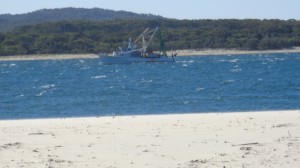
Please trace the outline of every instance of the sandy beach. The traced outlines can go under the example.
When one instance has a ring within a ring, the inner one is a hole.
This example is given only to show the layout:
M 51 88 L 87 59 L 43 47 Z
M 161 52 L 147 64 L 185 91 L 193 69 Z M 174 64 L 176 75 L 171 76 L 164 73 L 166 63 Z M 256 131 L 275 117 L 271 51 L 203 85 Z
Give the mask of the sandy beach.
M 48 55 L 27 55 L 9 56 L 0 56 L 0 61 L 16 61 L 33 60 L 54 60 L 71 59 L 95 59 L 99 57 L 95 54 L 50 54 Z
M 260 54 L 279 53 L 296 53 L 300 52 L 300 47 L 295 47 L 291 49 L 272 50 L 245 50 L 227 49 L 208 49 L 182 50 L 168 51 L 167 54 L 170 55 L 176 52 L 178 56 L 193 56 L 198 55 L 196 56 L 214 55 L 230 55 L 249 54 Z
M 0 167 L 6 168 L 11 167 L 45 167 L 49 168 L 66 167 L 137 168 L 188 168 L 217 167 L 222 168 L 233 167 L 250 168 L 248 167 L 296 168 L 300 167 L 300 110 L 288 111 L 229 113 L 188 114 L 166 115 L 128 116 L 80 118 L 56 119 L 14 120 L 0 120 Z
M 291 49 L 271 50 L 239 50 L 231 49 L 233 50 L 227 49 L 201 49 L 181 50 L 167 51 L 167 55 L 171 56 L 173 52 L 174 53 L 177 53 L 177 56 L 199 56 L 214 55 L 212 56 L 219 55 L 228 55 L 249 54 L 258 54 L 279 53 L 300 53 L 300 47 L 295 47 Z M 48 55 L 29 55 L 7 56 L 0 56 L 0 61 L 15 61 L 34 60 L 51 60 L 72 59 L 95 59 L 99 58 L 98 55 L 94 54 L 50 54 Z

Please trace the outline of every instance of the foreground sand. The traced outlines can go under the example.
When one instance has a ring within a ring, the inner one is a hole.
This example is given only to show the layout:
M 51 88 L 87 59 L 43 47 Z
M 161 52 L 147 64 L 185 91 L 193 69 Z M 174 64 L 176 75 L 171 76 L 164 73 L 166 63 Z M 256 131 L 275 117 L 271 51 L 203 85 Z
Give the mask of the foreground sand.
M 300 168 L 300 110 L 294 111 L 268 112 L 210 114 L 161 115 L 153 116 L 135 116 L 88 118 L 56 119 L 22 120 L 0 120 L 0 167 L 44 167 L 48 168 L 67 167 L 135 168 L 147 167 L 152 168 L 169 168 L 228 167 L 244 167 Z
M 185 50 L 167 51 L 167 55 L 171 56 L 172 54 L 176 52 L 178 57 L 179 56 L 192 56 L 219 55 L 227 55 L 248 54 L 258 54 L 279 53 L 300 53 L 300 47 L 295 47 L 290 49 L 272 50 L 248 50 L 220 49 L 211 49 L 191 50 Z M 94 54 L 50 54 L 48 55 L 29 55 L 9 56 L 0 56 L 0 61 L 14 61 L 33 60 L 51 60 L 72 59 L 95 59 L 99 58 L 98 55 Z

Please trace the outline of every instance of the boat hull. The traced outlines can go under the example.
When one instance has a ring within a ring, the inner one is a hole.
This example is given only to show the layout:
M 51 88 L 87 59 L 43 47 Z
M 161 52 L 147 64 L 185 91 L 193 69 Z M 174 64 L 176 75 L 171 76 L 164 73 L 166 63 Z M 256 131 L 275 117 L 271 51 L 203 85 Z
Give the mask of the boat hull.
M 104 64 L 128 64 L 132 63 L 149 62 L 175 62 L 175 59 L 172 57 L 163 56 L 159 57 L 136 57 L 118 56 L 114 56 L 100 55 L 99 57 L 100 61 Z

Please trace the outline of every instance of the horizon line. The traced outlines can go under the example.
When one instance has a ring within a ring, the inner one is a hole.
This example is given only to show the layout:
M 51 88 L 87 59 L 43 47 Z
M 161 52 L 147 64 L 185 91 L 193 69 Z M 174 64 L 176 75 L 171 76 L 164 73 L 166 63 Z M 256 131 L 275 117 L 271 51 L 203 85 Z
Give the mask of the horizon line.
M 223 18 L 184 18 L 177 18 L 167 17 L 159 14 L 147 13 L 142 13 L 130 11 L 124 10 L 106 9 L 105 8 L 93 7 L 90 8 L 86 7 L 73 7 L 69 6 L 71 7 L 67 7 L 49 8 L 43 8 L 37 9 L 32 11 L 16 13 L 0 13 L 0 17 L 2 15 L 9 15 L 13 16 L 20 15 L 24 15 L 32 13 L 39 11 L 45 10 L 49 10 L 66 9 L 70 8 L 73 9 L 88 9 L 86 10 L 95 9 L 99 9 L 112 11 L 119 12 L 128 12 L 136 14 L 144 15 L 148 15 L 159 16 L 165 19 L 184 20 L 281 20 L 286 21 L 293 20 L 300 21 L 300 17 L 299 19 L 295 18 L 285 18 L 287 19 L 279 18 L 254 18 L 250 17 L 238 18 L 229 18 L 231 17 Z

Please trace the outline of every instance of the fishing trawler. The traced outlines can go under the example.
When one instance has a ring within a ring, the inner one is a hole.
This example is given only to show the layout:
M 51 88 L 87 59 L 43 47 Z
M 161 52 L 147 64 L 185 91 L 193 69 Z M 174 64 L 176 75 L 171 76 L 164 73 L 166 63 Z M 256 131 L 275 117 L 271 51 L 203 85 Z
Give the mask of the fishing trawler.
M 126 63 L 147 62 L 175 62 L 175 57 L 173 54 L 171 57 L 167 56 L 159 27 L 158 27 L 154 29 L 148 29 L 150 28 L 145 29 L 143 33 L 133 42 L 131 38 L 129 38 L 128 42 L 124 42 L 124 46 L 123 47 L 119 47 L 119 51 L 114 52 L 111 54 L 99 54 L 100 61 L 104 64 L 111 64 Z M 150 47 L 153 42 L 155 35 L 157 35 L 158 42 L 159 46 L 159 51 L 151 51 L 154 50 Z

